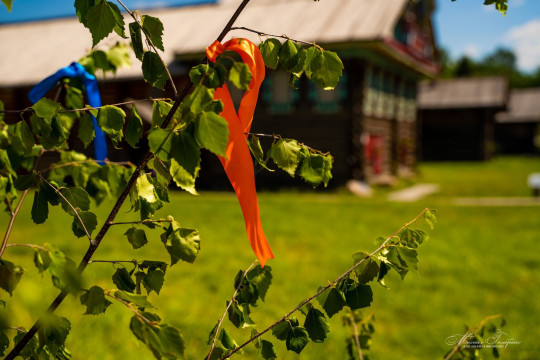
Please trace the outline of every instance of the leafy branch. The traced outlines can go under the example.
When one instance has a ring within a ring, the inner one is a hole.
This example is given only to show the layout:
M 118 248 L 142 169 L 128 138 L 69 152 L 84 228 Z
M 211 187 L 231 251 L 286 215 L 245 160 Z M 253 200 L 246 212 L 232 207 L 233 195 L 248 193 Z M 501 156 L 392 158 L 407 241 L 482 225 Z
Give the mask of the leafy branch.
M 15 209 L 13 210 L 10 203 L 9 199 L 6 198 L 6 201 L 10 210 L 11 217 L 3 239 L 2 244 L 0 248 L 0 260 L 4 252 L 8 243 L 9 238 L 16 218 L 28 193 L 29 189 L 23 191 L 21 196 Z M 34 164 L 34 171 L 37 167 L 40 159 L 44 152 L 45 151 L 41 150 Z
M 142 157 L 140 161 L 117 200 L 106 220 L 84 255 L 78 267 L 78 272 L 82 274 L 106 234 L 114 222 L 115 218 L 130 192 L 136 183 L 140 173 L 142 172 L 148 163 L 153 157 L 152 153 L 148 150 Z M 30 329 L 17 343 L 11 351 L 4 360 L 13 360 L 34 336 L 41 327 L 41 320 L 37 320 Z M 161 127 L 166 128 L 176 112 L 181 103 L 187 95 L 192 86 L 192 82 L 188 82 L 183 91 L 175 97 L 175 101 L 164 120 Z M 233 25 L 236 20 L 250 0 L 243 0 L 222 31 L 216 39 L 221 42 Z M 65 288 L 61 292 L 52 302 L 46 311 L 46 314 L 52 314 L 68 295 L 69 291 Z
M 44 183 L 54 190 L 55 193 L 62 198 L 65 202 L 72 210 L 80 223 L 81 226 L 89 240 L 91 244 L 92 243 L 92 239 L 86 227 L 86 225 L 81 218 L 78 210 L 73 205 L 64 195 L 61 191 L 44 178 L 40 172 L 37 172 L 37 174 Z
M 357 262 L 340 276 L 326 286 L 322 287 L 313 295 L 302 301 L 293 309 L 277 321 L 262 331 L 253 336 L 248 340 L 225 355 L 221 357 L 221 360 L 227 359 L 246 346 L 256 340 L 269 331 L 273 329 L 280 324 L 288 320 L 290 316 L 299 310 L 304 306 L 329 289 L 335 286 L 350 275 L 354 270 L 363 265 L 365 261 L 387 248 L 397 246 L 390 242 L 400 233 L 414 223 L 421 217 L 423 216 L 430 225 L 434 218 L 431 209 L 426 208 L 413 219 L 406 223 L 391 235 L 387 237 L 381 245 L 375 250 Z
M 300 40 L 293 39 L 285 35 L 276 35 L 270 34 L 256 30 L 245 27 L 234 27 L 230 29 L 233 30 L 242 30 L 254 33 L 260 36 L 279 38 L 287 40 L 290 40 L 296 43 L 313 46 L 320 48 L 320 46 L 313 42 L 309 42 Z
M 213 350 L 214 350 L 219 333 L 224 320 L 231 306 L 235 300 L 235 298 L 244 284 L 243 282 L 247 275 L 250 270 L 255 266 L 257 262 L 253 262 L 244 272 L 239 282 L 231 299 L 226 308 L 215 329 L 215 333 L 213 337 L 210 350 L 206 360 L 210 360 Z
M 148 32 L 135 15 L 134 12 L 130 11 L 126 6 L 121 0 L 117 0 L 120 4 L 129 14 L 134 20 L 137 25 L 144 34 L 147 42 L 151 46 L 161 63 L 170 81 L 175 96 L 178 96 L 178 92 L 171 74 L 169 70 L 167 65 L 159 54 L 158 50 L 153 42 L 151 37 Z

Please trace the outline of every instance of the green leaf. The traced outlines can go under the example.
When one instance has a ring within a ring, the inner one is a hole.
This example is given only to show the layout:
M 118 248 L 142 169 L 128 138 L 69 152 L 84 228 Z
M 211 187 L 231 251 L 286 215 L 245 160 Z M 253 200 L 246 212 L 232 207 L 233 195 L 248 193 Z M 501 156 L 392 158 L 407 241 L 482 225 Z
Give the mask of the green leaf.
M 164 357 L 169 358 L 178 358 L 182 359 L 185 349 L 185 343 L 183 337 L 178 329 L 174 327 L 167 324 L 161 324 L 159 330 L 158 335 L 161 342 L 163 351 Z
M 268 153 L 276 165 L 288 173 L 292 176 L 294 176 L 297 167 L 301 159 L 301 147 L 296 140 L 290 139 L 281 139 L 273 144 Z
M 286 343 L 287 350 L 293 351 L 299 354 L 309 342 L 308 334 L 305 328 L 299 326 L 295 326 L 289 333 L 287 338 Z
M 11 12 L 13 0 L 2 0 L 2 1 L 6 7 L 9 12 Z
M 265 41 L 259 45 L 260 50 L 265 64 L 267 67 L 276 70 L 279 60 L 279 54 L 281 46 L 281 42 L 274 38 L 270 38 Z
M 4 332 L 0 332 L 0 356 L 4 356 L 5 354 L 5 350 L 9 347 L 10 341 L 8 337 Z
M 178 134 L 174 134 L 172 139 L 171 160 L 169 171 L 176 184 L 183 189 L 193 194 L 197 194 L 195 187 L 195 179 L 197 178 L 200 168 L 201 155 L 200 152 L 199 147 L 192 134 L 185 130 Z
M 121 109 L 115 106 L 107 105 L 100 108 L 97 118 L 97 121 L 103 132 L 107 134 L 111 139 L 115 145 L 121 141 L 123 134 L 122 130 L 124 125 L 124 121 L 126 116 L 125 112 Z
M 85 149 L 92 142 L 95 136 L 95 132 L 92 119 L 89 114 L 86 113 L 79 119 L 78 134 L 79 139 L 82 141 Z
M 148 241 L 144 230 L 142 229 L 138 229 L 134 227 L 128 229 L 124 235 L 126 235 L 128 240 L 134 249 L 138 249 L 145 245 Z
M 214 89 L 223 85 L 225 77 L 226 70 L 223 72 L 223 66 L 219 64 L 213 65 L 217 68 L 212 67 L 207 64 L 200 64 L 191 68 L 189 74 L 190 78 L 193 84 L 197 85 L 201 84 L 208 88 Z
M 79 211 L 79 216 L 84 226 L 81 224 L 81 222 L 77 216 L 74 216 L 72 224 L 72 231 L 77 237 L 81 237 L 86 236 L 86 232 L 84 231 L 84 227 L 85 227 L 88 232 L 90 236 L 97 226 L 97 217 L 94 213 L 85 211 Z
M 162 40 L 163 32 L 164 28 L 162 22 L 158 18 L 147 15 L 142 15 L 142 25 L 144 30 L 151 40 L 155 47 L 164 52 L 164 49 Z
M 318 48 L 313 47 L 308 50 L 305 68 L 306 76 L 314 81 L 318 85 L 325 90 L 331 90 L 335 88 L 342 74 L 343 64 L 335 52 L 322 50 Z
M 143 295 L 139 295 L 127 292 L 120 290 L 116 291 L 114 291 L 114 296 L 127 302 L 141 308 L 156 308 L 147 300 L 147 296 Z
M 277 358 L 277 354 L 272 343 L 266 340 L 262 340 L 261 343 L 261 356 L 266 360 L 276 360 Z
M 362 308 L 369 307 L 373 299 L 373 293 L 371 288 L 369 285 L 361 284 L 354 284 L 345 292 L 345 296 L 347 304 L 352 310 L 354 310 Z
M 148 142 L 151 152 L 156 156 L 162 160 L 167 161 L 169 158 L 171 150 L 173 133 L 169 130 L 157 127 L 153 127 L 150 131 L 148 135 Z
M 434 210 L 428 210 L 424 212 L 424 215 L 423 215 L 426 222 L 430 227 L 432 229 L 433 229 L 437 221 L 437 218 L 435 214 L 437 212 Z
M 368 254 L 364 252 L 358 252 L 353 255 L 353 264 L 357 264 L 358 262 L 363 261 L 363 263 L 356 267 L 354 271 L 357 277 L 357 281 L 364 284 L 371 281 L 375 279 L 379 273 L 379 267 L 377 262 L 371 258 L 370 258 Z
M 200 250 L 200 238 L 197 230 L 180 228 L 177 222 L 172 222 L 163 234 L 161 234 L 161 240 L 171 257 L 171 265 L 177 264 L 178 260 L 182 260 L 190 263 L 194 262 Z
M 81 304 L 86 306 L 85 315 L 95 315 L 100 314 L 105 312 L 106 310 L 112 303 L 105 298 L 105 294 L 103 289 L 97 286 L 93 286 L 86 292 L 80 296 L 80 300 Z
M 246 278 L 250 281 L 257 286 L 259 296 L 264 302 L 265 296 L 272 281 L 272 275 L 270 266 L 266 265 L 264 268 L 257 266 L 253 268 L 247 273 Z
M 403 246 L 391 246 L 386 255 L 386 259 L 387 263 L 396 269 L 403 279 L 408 271 L 418 272 L 418 253 L 416 249 Z
M 164 278 L 165 272 L 161 269 L 149 269 L 143 280 L 143 284 L 149 295 L 151 291 L 155 291 L 158 295 L 164 283 Z
M 155 87 L 161 90 L 163 90 L 165 84 L 168 78 L 165 69 L 162 62 L 157 54 L 151 51 L 146 51 L 143 56 L 142 67 L 143 76 L 146 82 Z
M 225 157 L 226 156 L 225 151 L 227 146 L 229 133 L 227 121 L 216 113 L 212 112 L 203 112 L 198 117 L 195 123 L 195 137 L 200 146 L 203 147 L 217 155 Z
M 135 22 L 133 22 L 129 24 L 129 32 L 130 34 L 132 47 L 135 54 L 136 58 L 142 61 L 144 52 L 142 37 L 140 26 Z
M 44 223 L 48 216 L 48 204 L 46 195 L 43 190 L 39 190 L 34 193 L 34 198 L 31 212 L 31 216 L 34 223 L 39 224 Z
M 267 160 L 265 159 L 263 150 L 258 137 L 254 135 L 250 135 L 248 139 L 248 146 L 252 154 L 255 159 L 262 167 L 271 172 L 275 171 L 271 169 L 266 166 L 266 164 Z
M 148 180 L 148 176 L 145 174 L 141 174 L 138 178 L 136 182 L 136 188 L 139 198 L 143 199 L 150 204 L 152 204 L 158 201 L 158 199 L 154 190 L 154 185 Z
M 117 8 L 111 7 L 109 1 L 101 1 L 101 2 L 89 8 L 86 14 L 83 25 L 89 29 L 91 33 L 93 41 L 92 47 L 96 46 L 99 42 L 110 34 L 114 30 L 117 25 L 117 20 L 114 12 L 119 9 Z
M 44 344 L 53 354 L 57 354 L 63 350 L 66 339 L 71 329 L 71 325 L 68 319 L 51 314 L 43 317 L 40 322 L 41 328 L 39 335 L 40 344 Z
M 46 119 L 50 123 L 55 115 L 59 112 L 62 106 L 58 103 L 47 98 L 42 98 L 32 106 L 32 108 L 37 116 L 43 119 Z
M 218 337 L 218 339 L 226 350 L 231 350 L 235 349 L 238 345 L 234 340 L 230 334 L 223 328 L 222 328 Z
M 136 286 L 135 283 L 129 274 L 126 268 L 122 267 L 118 267 L 120 268 L 117 268 L 115 273 L 112 278 L 113 282 L 117 287 L 120 291 L 121 290 L 129 292 L 133 292 L 134 291 Z
M 123 38 L 126 38 L 125 31 L 125 24 L 124 19 L 120 11 L 120 10 L 116 4 L 112 2 L 107 2 L 113 14 L 115 20 L 115 24 L 113 28 L 113 29 L 117 34 Z
M 19 175 L 16 180 L 15 180 L 13 185 L 17 190 L 22 191 L 26 190 L 31 187 L 35 182 L 37 177 L 33 172 L 32 174 L 26 175 Z
M 325 187 L 327 186 L 328 182 L 332 176 L 330 171 L 332 166 L 333 159 L 331 155 L 326 155 L 316 154 L 306 151 L 304 154 L 300 168 L 300 176 L 307 182 L 314 187 L 318 186 L 320 183 L 324 183 Z
M 251 73 L 248 66 L 242 62 L 235 62 L 229 71 L 228 80 L 237 88 L 241 90 L 248 90 L 252 77 Z
M 158 316 L 154 314 L 146 312 L 140 314 L 153 323 L 150 324 L 141 318 L 134 316 L 131 319 L 130 324 L 130 328 L 134 335 L 148 347 L 156 359 L 160 359 L 164 357 L 170 359 L 183 358 L 185 345 L 183 338 L 179 331 L 174 327 L 167 324 L 159 324 L 160 320 Z
M 75 215 L 75 213 L 70 205 L 70 204 L 77 210 L 81 210 L 85 211 L 89 210 L 90 206 L 90 198 L 88 194 L 84 189 L 77 187 L 70 188 L 62 188 L 60 191 L 64 198 L 60 197 L 60 203 L 64 211 L 73 216 Z
M 323 308 L 329 317 L 331 317 L 338 312 L 347 304 L 343 292 L 334 287 L 332 287 L 317 296 L 317 300 Z M 319 288 L 320 291 L 323 288 Z
M 32 132 L 26 122 L 27 121 L 19 121 L 15 126 L 15 133 L 17 137 L 20 141 L 25 153 L 30 153 L 35 143 L 34 138 Z
M 3 259 L 0 259 L 0 287 L 10 294 L 10 297 L 18 284 L 24 272 L 23 268 Z
M 192 93 L 188 95 L 184 101 L 181 106 L 185 113 L 189 108 L 189 111 L 196 115 L 198 115 L 208 108 L 213 102 L 214 90 L 203 86 L 196 86 Z
M 308 334 L 310 339 L 315 342 L 324 342 L 330 329 L 328 321 L 323 313 L 311 305 L 305 319 L 304 326 Z
M 130 48 L 126 44 L 118 42 L 118 43 L 110 48 L 107 52 L 107 59 L 110 64 L 112 68 L 113 72 L 117 70 L 116 69 L 124 67 L 131 67 Z
M 292 330 L 293 326 L 289 320 L 285 320 L 272 328 L 272 333 L 278 340 L 285 341 Z
M 142 136 L 143 132 L 143 122 L 141 117 L 134 103 L 133 105 L 129 123 L 126 131 L 125 138 L 126 142 L 133 148 L 136 148 L 136 146 Z
M 290 71 L 298 64 L 299 60 L 299 56 L 298 54 L 299 50 L 295 43 L 288 39 L 281 47 L 279 51 L 279 62 L 282 67 L 287 70 Z

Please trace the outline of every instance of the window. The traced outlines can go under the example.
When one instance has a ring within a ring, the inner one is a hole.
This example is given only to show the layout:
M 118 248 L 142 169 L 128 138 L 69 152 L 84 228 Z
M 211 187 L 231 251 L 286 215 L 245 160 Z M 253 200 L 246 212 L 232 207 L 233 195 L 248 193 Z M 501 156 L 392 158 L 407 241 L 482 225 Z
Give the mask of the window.
M 299 91 L 292 88 L 289 84 L 289 75 L 284 71 L 274 71 L 267 74 L 266 78 L 263 84 L 263 97 L 267 105 L 270 112 L 276 114 L 286 114 L 291 113 L 294 109 L 294 104 L 298 101 L 299 95 Z
M 324 90 L 322 89 L 312 82 L 310 82 L 310 91 L 309 96 L 310 100 L 314 105 L 314 111 L 318 113 L 335 113 L 341 110 L 341 106 L 343 102 L 347 97 L 347 77 L 346 73 L 343 73 L 336 87 L 332 90 Z

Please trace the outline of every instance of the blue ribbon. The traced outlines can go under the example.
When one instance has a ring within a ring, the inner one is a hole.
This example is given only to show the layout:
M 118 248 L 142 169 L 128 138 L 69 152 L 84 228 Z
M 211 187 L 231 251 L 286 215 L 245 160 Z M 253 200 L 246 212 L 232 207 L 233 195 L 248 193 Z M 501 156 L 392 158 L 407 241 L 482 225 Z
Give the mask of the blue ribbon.
M 46 78 L 39 83 L 29 92 L 28 97 L 32 103 L 35 103 L 45 96 L 47 92 L 57 84 L 62 78 L 79 78 L 85 87 L 88 103 L 92 108 L 97 108 L 102 105 L 96 77 L 86 71 L 82 65 L 73 61 L 70 65 L 59 70 L 54 74 Z M 92 120 L 95 133 L 94 146 L 95 159 L 99 162 L 103 162 L 107 157 L 107 144 L 104 132 L 100 128 L 95 117 L 91 115 Z

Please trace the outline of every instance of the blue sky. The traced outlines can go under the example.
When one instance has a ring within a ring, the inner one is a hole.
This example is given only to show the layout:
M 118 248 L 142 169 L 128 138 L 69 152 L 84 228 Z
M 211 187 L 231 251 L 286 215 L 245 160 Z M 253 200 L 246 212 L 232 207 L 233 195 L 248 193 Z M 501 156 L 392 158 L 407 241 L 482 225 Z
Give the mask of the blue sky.
M 435 33 L 439 45 L 447 50 L 454 59 L 466 54 L 478 60 L 498 47 L 505 47 L 513 50 L 517 54 L 519 68 L 528 72 L 540 67 L 540 0 L 509 0 L 509 10 L 506 16 L 502 16 L 490 6 L 483 6 L 483 0 L 436 0 L 437 9 L 434 17 Z M 4 6 L 0 3 L 0 23 L 48 18 L 53 17 L 74 15 L 73 0 L 14 0 L 12 14 L 8 13 Z M 199 2 L 203 0 L 125 0 L 126 5 L 131 8 L 147 8 L 153 6 L 176 5 L 188 2 Z M 321 0 L 325 1 L 340 1 L 338 0 Z

